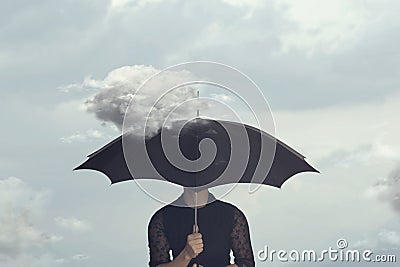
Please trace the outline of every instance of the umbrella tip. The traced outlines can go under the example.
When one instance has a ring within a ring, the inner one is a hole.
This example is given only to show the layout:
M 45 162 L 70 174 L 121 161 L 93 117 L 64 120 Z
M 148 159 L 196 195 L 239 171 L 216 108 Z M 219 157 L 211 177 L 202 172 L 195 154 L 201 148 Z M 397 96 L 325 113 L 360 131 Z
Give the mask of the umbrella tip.
M 83 166 L 85 164 L 80 164 L 80 165 L 74 168 L 73 171 L 78 170 L 84 169 Z
M 197 108 L 197 118 L 199 118 L 200 114 L 199 108 Z M 197 90 L 197 101 L 199 98 L 199 90 Z
M 312 171 L 318 173 L 320 173 L 320 171 L 315 168 L 311 166 L 312 167 Z

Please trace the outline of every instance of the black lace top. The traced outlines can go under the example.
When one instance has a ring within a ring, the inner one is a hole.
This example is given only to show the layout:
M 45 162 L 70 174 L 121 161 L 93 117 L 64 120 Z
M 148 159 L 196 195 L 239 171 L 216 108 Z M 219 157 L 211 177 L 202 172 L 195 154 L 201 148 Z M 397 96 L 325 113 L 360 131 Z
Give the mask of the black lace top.
M 188 266 L 192 266 L 195 262 L 205 267 L 224 267 L 230 264 L 230 251 L 233 250 L 234 260 L 239 267 L 251 267 L 255 266 L 254 258 L 250 238 L 248 224 L 244 214 L 234 205 L 221 201 L 215 199 L 213 195 L 209 193 L 209 203 L 203 207 L 198 209 L 198 221 L 199 231 L 202 235 L 204 246 L 203 252 L 190 262 Z M 149 223 L 148 230 L 148 242 L 150 253 L 150 259 L 149 266 L 154 267 L 160 264 L 170 262 L 170 251 L 172 251 L 172 256 L 175 257 L 182 251 L 186 244 L 187 237 L 192 231 L 194 220 L 194 209 L 189 207 L 179 207 L 172 205 L 167 205 L 156 212 L 152 217 Z M 182 196 L 175 202 L 183 202 Z

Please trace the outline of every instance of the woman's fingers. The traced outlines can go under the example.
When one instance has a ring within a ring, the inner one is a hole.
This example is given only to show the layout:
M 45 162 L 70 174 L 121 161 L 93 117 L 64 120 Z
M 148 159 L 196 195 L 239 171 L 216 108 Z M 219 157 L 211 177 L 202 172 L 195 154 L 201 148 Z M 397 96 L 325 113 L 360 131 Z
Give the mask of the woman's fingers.
M 192 246 L 193 251 L 198 254 L 202 252 L 204 247 L 203 244 L 199 244 L 201 245 L 196 245 Z
M 189 245 L 199 247 L 201 246 L 202 248 L 203 244 L 203 243 L 201 239 L 199 240 L 194 240 L 189 242 Z
M 196 239 L 188 242 L 188 244 L 194 254 L 195 257 L 200 254 L 203 250 L 204 245 L 202 239 Z
M 188 237 L 187 244 L 188 242 L 189 246 L 198 248 L 203 247 L 203 241 L 201 235 L 199 235 L 194 237 L 192 236 L 193 237 Z
M 189 243 L 189 245 L 192 249 L 194 251 L 198 252 L 198 253 L 202 251 L 204 247 L 204 244 L 203 243 L 199 243 L 195 244 Z
M 188 235 L 187 239 L 188 241 L 197 239 L 201 239 L 202 237 L 203 236 L 199 233 L 194 233 L 189 235 Z
M 189 245 L 193 247 L 194 246 L 198 247 L 203 246 L 203 242 L 202 239 L 196 239 L 198 240 L 193 240 L 188 242 Z

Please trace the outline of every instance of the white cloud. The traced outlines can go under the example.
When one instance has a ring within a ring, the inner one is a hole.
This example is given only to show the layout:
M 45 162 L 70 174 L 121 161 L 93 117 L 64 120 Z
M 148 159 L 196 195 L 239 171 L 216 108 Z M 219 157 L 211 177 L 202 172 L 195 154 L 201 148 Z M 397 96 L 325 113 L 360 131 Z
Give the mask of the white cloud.
M 59 86 L 56 88 L 62 92 L 68 93 L 74 91 L 79 91 L 84 90 L 91 91 L 95 90 L 95 88 L 99 86 L 99 85 L 96 80 L 89 76 L 88 76 L 84 78 L 83 82 L 77 83 L 73 83 Z
M 228 47 L 239 43 L 244 44 L 263 43 L 273 56 L 295 50 L 310 56 L 318 52 L 329 53 L 348 51 L 358 45 L 369 34 L 373 32 L 380 32 L 385 26 L 390 25 L 391 21 L 396 15 L 399 4 L 395 1 L 352 1 L 340 0 L 330 1 L 308 0 L 276 0 L 272 1 L 254 0 L 222 0 L 222 2 L 232 7 L 244 10 L 243 18 L 247 21 L 243 21 L 238 25 L 233 25 L 217 19 L 207 24 L 199 33 L 200 39 L 184 49 L 191 52 L 179 50 L 179 54 L 186 53 L 186 57 L 197 50 L 207 47 Z M 279 42 L 278 49 L 270 48 L 271 43 Z M 252 24 L 252 20 L 259 22 L 263 17 L 269 19 L 264 22 Z M 178 55 L 174 56 L 168 55 L 170 59 L 176 59 Z M 263 55 L 263 51 L 258 50 L 258 56 Z M 387 8 L 388 4 L 394 8 Z
M 381 201 L 388 202 L 391 206 L 396 212 L 400 213 L 400 166 L 396 166 L 396 168 L 386 177 L 379 179 L 377 183 L 367 189 L 366 194 L 367 196 L 371 196 L 376 197 Z
M 43 213 L 45 204 L 47 201 L 48 193 L 42 190 L 40 191 L 33 190 L 20 179 L 15 177 L 10 177 L 0 181 L 0 255 L 7 257 L 15 257 L 21 253 L 28 250 L 33 247 L 62 240 L 61 236 L 45 232 L 35 225 L 35 220 Z
M 67 259 L 63 258 L 57 258 L 59 259 L 55 259 L 55 263 L 59 264 L 63 264 L 67 262 Z
M 142 8 L 149 4 L 160 2 L 162 0 L 111 0 L 111 8 L 114 10 L 120 10 L 126 8 L 127 6 L 132 7 L 134 7 L 138 9 Z
M 49 191 L 43 190 L 36 190 L 27 185 L 23 180 L 15 177 L 0 180 L 0 265 L 7 267 L 52 267 L 75 261 L 89 260 L 89 256 L 82 254 L 78 254 L 67 257 L 58 257 L 55 255 L 41 252 L 51 245 L 64 239 L 63 236 L 45 231 L 40 225 L 41 220 L 46 217 L 47 204 L 49 203 Z M 89 223 L 75 218 L 68 218 L 58 217 L 54 219 L 55 224 L 66 229 L 80 232 L 92 229 Z
M 373 239 L 369 239 L 365 238 L 365 239 L 358 240 L 352 243 L 351 246 L 357 248 L 366 248 L 371 249 L 376 247 L 377 245 L 377 240 Z
M 88 113 L 94 113 L 103 123 L 111 122 L 121 130 L 125 119 L 125 127 L 135 132 L 142 133 L 145 124 L 150 133 L 158 130 L 163 124 L 167 118 L 171 121 L 184 117 L 196 114 L 196 105 L 192 104 L 180 105 L 186 101 L 196 98 L 196 93 L 193 88 L 186 86 L 177 88 L 167 93 L 163 93 L 168 89 L 194 79 L 192 74 L 187 71 L 165 71 L 157 75 L 157 80 L 151 79 L 151 86 L 147 82 L 145 87 L 141 87 L 146 80 L 160 72 L 151 66 L 136 65 L 122 67 L 111 71 L 104 80 L 88 80 L 89 82 L 84 84 L 85 87 L 96 87 L 99 91 L 96 95 L 85 102 Z M 75 136 L 74 139 L 81 139 L 81 136 Z M 206 108 L 203 104 L 202 109 Z
M 368 10 L 364 2 L 360 1 L 350 1 L 342 0 L 330 1 L 308 0 L 299 0 L 297 1 L 286 0 L 282 1 L 275 1 L 277 8 L 283 12 L 283 17 L 294 27 L 288 27 L 287 30 L 282 32 L 280 36 L 283 52 L 293 48 L 300 48 L 312 53 L 316 50 L 323 50 L 327 52 L 333 51 L 339 48 L 346 48 L 352 46 L 368 28 L 369 23 L 375 19 L 376 14 Z
M 210 97 L 216 100 L 224 103 L 228 102 L 233 101 L 233 100 L 232 96 L 226 94 L 222 94 L 222 93 L 220 94 L 213 94 L 209 95 L 212 96 Z
M 390 245 L 399 246 L 400 246 L 400 237 L 399 233 L 394 231 L 390 231 L 386 229 L 385 229 L 378 233 L 378 237 L 380 241 L 386 243 Z
M 305 153 L 312 160 L 335 159 L 337 154 L 342 158 L 333 163 L 340 165 L 344 159 L 347 165 L 356 161 L 368 164 L 368 161 L 373 160 L 377 162 L 386 161 L 395 161 L 400 159 L 400 151 L 396 148 L 400 146 L 400 140 L 397 138 L 400 134 L 400 126 L 397 122 L 397 116 L 400 112 L 400 94 L 394 94 L 386 97 L 385 101 L 368 103 L 355 105 L 347 105 L 333 106 L 324 108 L 295 111 L 280 111 L 274 113 L 276 128 L 276 133 L 283 141 L 288 140 L 290 144 L 296 144 L 296 147 Z
M 76 261 L 81 261 L 86 260 L 90 258 L 88 255 L 82 254 L 77 254 L 73 256 L 72 255 L 72 259 Z
M 32 254 L 25 253 L 20 255 L 16 258 L 8 259 L 2 262 L 0 258 L 1 266 L 4 267 L 49 267 L 62 266 L 62 264 L 66 262 L 61 259 L 57 259 L 53 257 L 54 256 L 48 254 L 44 254 L 39 256 L 32 255 Z
M 263 7 L 266 3 L 266 1 L 262 0 L 221 0 L 225 3 L 234 7 L 245 9 L 246 11 L 244 18 L 246 19 L 250 19 L 253 15 L 256 9 Z
M 400 248 L 400 236 L 399 232 L 392 230 L 384 229 L 380 229 L 377 231 L 373 231 L 376 233 L 369 233 L 368 236 L 363 239 L 358 240 L 354 242 L 352 242 L 351 246 L 356 248 L 375 249 L 379 248 L 388 249 L 396 249 Z
M 85 221 L 77 219 L 78 218 L 70 218 L 56 217 L 54 220 L 57 225 L 63 228 L 74 231 L 86 231 L 91 229 L 91 227 L 89 223 Z
M 97 130 L 91 129 L 90 129 L 83 133 L 76 133 L 69 136 L 64 136 L 59 139 L 64 143 L 68 143 L 81 142 L 90 141 L 94 139 L 104 139 L 105 137 L 105 135 L 101 132 Z

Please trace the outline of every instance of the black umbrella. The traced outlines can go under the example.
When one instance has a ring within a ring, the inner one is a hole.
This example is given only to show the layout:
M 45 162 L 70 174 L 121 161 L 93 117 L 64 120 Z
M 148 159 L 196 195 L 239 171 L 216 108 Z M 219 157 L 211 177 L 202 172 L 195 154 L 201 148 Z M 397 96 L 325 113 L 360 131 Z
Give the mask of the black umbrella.
M 166 127 L 151 136 L 144 139 L 132 133 L 127 133 L 117 138 L 89 156 L 85 162 L 74 169 L 93 169 L 103 173 L 114 183 L 134 179 L 155 179 L 164 180 L 186 187 L 194 187 L 198 190 L 224 184 L 235 183 L 245 183 L 264 184 L 280 188 L 284 182 L 297 173 L 318 171 L 306 162 L 301 154 L 267 133 L 251 126 L 234 122 L 198 118 L 187 122 L 183 121 L 176 122 L 172 127 Z M 194 166 L 204 165 L 203 168 L 194 170 Z M 179 151 L 170 148 L 177 145 Z M 173 162 L 180 162 L 180 166 L 175 166 Z M 174 151 L 168 155 L 167 151 Z

